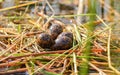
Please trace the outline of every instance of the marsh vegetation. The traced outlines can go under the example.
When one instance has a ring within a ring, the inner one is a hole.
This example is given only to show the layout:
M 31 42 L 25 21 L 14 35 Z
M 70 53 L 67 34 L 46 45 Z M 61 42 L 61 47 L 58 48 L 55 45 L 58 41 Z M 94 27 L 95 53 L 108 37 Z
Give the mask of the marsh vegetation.
M 120 75 L 120 37 L 120 1 L 118 0 L 0 0 L 0 75 L 12 75 L 10 74 L 17 75 L 94 75 Z

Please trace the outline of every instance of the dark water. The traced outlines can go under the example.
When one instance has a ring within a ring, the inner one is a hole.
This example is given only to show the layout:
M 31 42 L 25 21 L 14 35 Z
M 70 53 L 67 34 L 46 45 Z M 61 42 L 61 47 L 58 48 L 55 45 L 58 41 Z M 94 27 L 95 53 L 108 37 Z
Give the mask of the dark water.
M 4 8 L 14 6 L 15 0 L 4 0 L 4 2 L 2 4 L 2 8 Z

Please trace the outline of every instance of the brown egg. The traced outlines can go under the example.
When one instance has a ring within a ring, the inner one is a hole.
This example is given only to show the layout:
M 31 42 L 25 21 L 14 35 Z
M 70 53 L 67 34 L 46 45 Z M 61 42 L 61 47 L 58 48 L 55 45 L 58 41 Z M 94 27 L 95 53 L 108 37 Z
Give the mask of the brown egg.
M 52 24 L 49 29 L 49 32 L 53 40 L 55 40 L 57 37 L 63 30 L 62 26 L 58 24 Z
M 73 34 L 70 32 L 63 32 L 56 38 L 59 38 L 65 36 L 71 38 L 73 41 Z
M 68 37 L 64 36 L 59 38 L 58 37 L 55 41 L 55 44 L 50 48 L 53 50 L 66 50 L 71 48 L 72 46 L 72 40 Z
M 50 48 L 54 43 L 54 42 L 50 35 L 46 33 L 42 33 L 37 36 L 37 41 L 38 45 L 42 47 L 43 48 Z

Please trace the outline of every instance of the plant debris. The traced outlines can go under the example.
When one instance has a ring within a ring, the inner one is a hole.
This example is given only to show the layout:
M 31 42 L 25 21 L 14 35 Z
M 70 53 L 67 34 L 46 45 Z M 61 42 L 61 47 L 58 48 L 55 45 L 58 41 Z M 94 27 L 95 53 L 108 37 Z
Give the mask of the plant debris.
M 103 19 L 93 12 L 87 14 L 73 15 L 55 15 L 54 10 L 51 5 L 52 5 L 52 1 L 48 2 L 48 0 L 28 1 L 30 0 L 20 0 L 17 5 L 0 9 L 0 14 L 1 12 L 0 19 L 0 75 L 11 74 L 19 74 L 23 73 L 25 75 L 29 74 L 30 75 L 71 75 L 77 75 L 77 73 L 81 72 L 82 74 L 83 70 L 80 69 L 82 69 L 87 70 L 83 67 L 88 67 L 88 73 L 91 74 L 109 75 L 120 74 L 119 70 L 120 66 L 118 60 L 117 67 L 114 61 L 115 61 L 113 57 L 117 60 L 116 56 L 117 57 L 118 57 L 120 52 L 120 48 L 119 38 L 113 36 L 111 22 L 110 22 L 104 18 L 105 19 Z M 84 16 L 86 17 L 86 21 L 85 21 L 79 25 L 74 17 L 78 17 L 79 16 Z M 61 20 L 59 20 L 59 18 L 63 18 L 68 20 L 69 24 L 65 23 Z M 52 16 L 50 12 L 51 11 L 47 11 L 47 7 L 48 8 L 52 11 Z M 31 13 L 32 9 L 35 11 Z M 95 9 L 90 8 L 93 10 Z M 75 8 L 70 9 L 71 10 Z M 67 11 L 69 10 L 68 8 Z M 48 14 L 45 13 L 47 12 Z

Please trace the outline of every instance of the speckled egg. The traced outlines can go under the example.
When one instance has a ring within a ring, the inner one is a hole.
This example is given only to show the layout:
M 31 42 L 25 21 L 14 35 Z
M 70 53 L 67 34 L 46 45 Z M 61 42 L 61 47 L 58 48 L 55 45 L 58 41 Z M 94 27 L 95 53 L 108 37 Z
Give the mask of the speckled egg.
M 46 33 L 42 33 L 37 36 L 37 41 L 38 45 L 42 47 L 43 48 L 50 48 L 54 43 L 54 42 L 50 35 Z
M 60 33 L 63 32 L 63 27 L 61 25 L 57 24 L 52 24 L 49 28 L 49 33 L 51 36 L 54 41 Z
M 73 34 L 70 32 L 63 32 L 60 34 L 59 35 L 57 38 L 60 38 L 64 36 L 71 38 L 73 41 Z
M 64 36 L 59 38 L 58 37 L 55 41 L 55 44 L 50 48 L 53 50 L 66 50 L 71 48 L 72 46 L 72 42 L 71 38 Z

